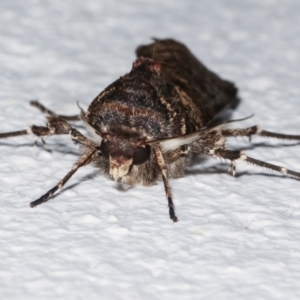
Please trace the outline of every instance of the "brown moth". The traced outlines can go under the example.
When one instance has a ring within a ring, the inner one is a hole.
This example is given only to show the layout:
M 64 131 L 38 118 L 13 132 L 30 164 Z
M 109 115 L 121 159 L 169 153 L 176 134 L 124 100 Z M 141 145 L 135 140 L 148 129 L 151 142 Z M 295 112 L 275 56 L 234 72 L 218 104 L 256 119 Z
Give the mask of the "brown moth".
M 249 157 L 242 151 L 227 149 L 225 145 L 227 137 L 245 136 L 250 138 L 255 134 L 263 136 L 294 140 L 300 140 L 300 135 L 287 135 L 265 131 L 256 126 L 240 129 L 227 129 L 227 122 L 215 125 L 214 122 L 219 113 L 232 105 L 236 99 L 237 89 L 231 82 L 224 80 L 206 68 L 183 44 L 171 39 L 155 40 L 152 44 L 138 47 L 136 51 L 137 57 L 131 71 L 112 83 L 93 100 L 87 111 L 81 110 L 80 115 L 72 116 L 57 115 L 36 101 L 30 103 L 48 114 L 46 127 L 33 125 L 25 130 L 0 134 L 0 138 L 4 138 L 32 134 L 38 137 L 66 134 L 71 136 L 72 140 L 84 146 L 85 151 L 73 167 L 59 183 L 38 199 L 32 202 L 29 206 L 34 207 L 49 200 L 53 194 L 65 184 L 78 169 L 92 162 L 110 176 L 115 181 L 132 185 L 138 183 L 148 186 L 162 180 L 165 188 L 170 217 L 174 222 L 178 221 L 173 204 L 169 179 L 184 176 L 185 168 L 189 164 L 193 153 L 206 155 L 215 158 L 222 158 L 231 161 L 231 172 L 235 174 L 235 161 L 240 159 L 252 164 L 293 176 L 300 179 L 300 173 Z M 93 137 L 87 138 L 67 122 L 82 120 Z

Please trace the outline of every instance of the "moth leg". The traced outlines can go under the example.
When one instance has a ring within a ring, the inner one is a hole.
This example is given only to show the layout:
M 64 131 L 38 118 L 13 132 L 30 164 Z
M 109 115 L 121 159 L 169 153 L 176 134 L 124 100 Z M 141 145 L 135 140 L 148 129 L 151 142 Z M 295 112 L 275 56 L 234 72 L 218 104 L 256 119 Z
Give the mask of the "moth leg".
M 31 105 L 39 109 L 40 111 L 49 115 L 56 116 L 61 118 L 67 121 L 80 121 L 81 119 L 80 115 L 67 116 L 63 115 L 58 115 L 52 111 L 47 108 L 43 105 L 37 101 L 30 101 L 30 105 Z
M 33 134 L 37 137 L 49 136 L 52 135 L 49 128 L 44 126 L 39 126 L 33 125 L 28 128 L 28 129 L 10 132 L 2 133 L 0 133 L 0 139 L 1 139 L 20 136 Z
M 96 148 L 99 148 L 99 145 L 94 142 L 86 137 L 82 134 L 76 129 L 72 128 L 71 132 L 70 132 L 72 140 L 75 142 L 79 143 L 84 146 L 91 149 L 97 149 L 99 152 L 100 150 Z
M 174 221 L 172 222 L 177 222 L 178 220 L 177 216 L 175 214 L 175 207 L 173 203 L 172 197 L 171 188 L 169 184 L 167 173 L 167 170 L 162 153 L 159 147 L 155 146 L 153 147 L 156 159 L 156 160 L 161 171 L 161 173 L 165 189 L 166 195 L 168 201 L 169 213 L 170 219 Z
M 189 150 L 190 150 L 188 146 L 186 145 L 184 145 L 180 147 L 171 152 L 168 156 L 168 163 L 171 163 L 178 160 L 181 157 L 188 156 Z
M 63 189 L 62 188 L 65 184 L 79 168 L 88 165 L 91 161 L 95 153 L 96 153 L 96 149 L 89 149 L 82 155 L 72 168 L 61 181 L 46 193 L 38 199 L 30 203 L 30 207 L 36 207 L 36 206 L 48 201 L 51 196 L 59 189 Z
M 214 156 L 219 157 L 230 160 L 233 162 L 236 160 L 242 160 L 250 164 L 269 169 L 280 173 L 284 175 L 290 175 L 298 179 L 300 179 L 300 172 L 296 172 L 292 170 L 287 169 L 287 168 L 268 163 L 263 161 L 252 158 L 246 155 L 243 151 L 233 150 L 219 149 L 214 150 L 210 153 Z
M 236 164 L 234 160 L 232 160 L 229 169 L 228 167 L 228 172 L 231 172 L 233 176 L 235 176 L 236 170 Z
M 19 136 L 32 134 L 36 136 L 37 137 L 41 137 L 55 135 L 70 134 L 72 130 L 72 127 L 63 119 L 57 116 L 48 116 L 47 118 L 47 122 L 46 127 L 44 126 L 39 126 L 33 125 L 28 128 L 28 129 L 17 131 L 4 133 L 0 133 L 0 139 Z
M 39 126 L 33 125 L 28 128 L 29 129 L 17 131 L 14 132 L 0 133 L 0 139 L 3 138 L 13 137 L 17 136 L 33 134 L 37 137 L 40 137 L 56 135 L 70 134 L 73 141 L 77 142 L 91 149 L 95 149 L 98 145 L 91 140 L 86 137 L 82 134 L 76 129 L 72 128 L 65 120 L 57 116 L 47 116 L 47 127 L 43 126 Z
M 225 137 L 231 137 L 244 136 L 248 137 L 251 142 L 251 136 L 256 134 L 262 136 L 267 137 L 271 137 L 280 139 L 295 140 L 299 140 L 300 142 L 300 135 L 292 135 L 276 133 L 264 130 L 263 130 L 257 125 L 254 126 L 242 129 L 222 129 L 222 135 Z

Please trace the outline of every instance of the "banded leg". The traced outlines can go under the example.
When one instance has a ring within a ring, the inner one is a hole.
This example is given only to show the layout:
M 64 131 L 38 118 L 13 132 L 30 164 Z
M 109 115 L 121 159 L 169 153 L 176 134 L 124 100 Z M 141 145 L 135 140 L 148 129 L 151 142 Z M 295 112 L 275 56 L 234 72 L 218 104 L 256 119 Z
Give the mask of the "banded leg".
M 169 184 L 167 173 L 167 170 L 162 153 L 159 147 L 155 146 L 153 147 L 156 159 L 156 160 L 161 171 L 163 181 L 165 189 L 166 195 L 168 201 L 169 213 L 170 219 L 174 221 L 172 222 L 176 222 L 179 220 L 178 219 L 175 213 L 175 207 L 173 203 L 172 197 L 171 188 Z
M 100 148 L 99 150 L 99 145 L 94 142 L 86 137 L 82 134 L 76 129 L 72 128 L 71 132 L 70 132 L 72 140 L 75 142 L 79 143 L 84 146 L 91 149 L 97 149 L 98 152 L 101 152 Z
M 63 189 L 62 188 L 65 184 L 79 168 L 87 165 L 91 162 L 93 157 L 97 150 L 93 149 L 89 149 L 82 155 L 73 167 L 66 175 L 61 181 L 46 193 L 38 199 L 30 203 L 30 207 L 36 207 L 36 206 L 48 201 L 51 196 L 59 189 Z
M 171 152 L 168 156 L 168 162 L 169 164 L 176 161 L 177 160 L 181 157 L 187 157 L 189 154 L 189 150 L 190 150 L 188 146 L 186 145 L 184 145 L 180 147 Z
M 79 121 L 81 120 L 80 115 L 67 116 L 63 115 L 58 115 L 52 111 L 47 108 L 43 105 L 37 101 L 31 101 L 30 104 L 31 105 L 39 109 L 40 111 L 49 115 L 56 116 L 61 118 L 67 121 Z
M 258 166 L 264 168 L 270 169 L 270 170 L 278 172 L 284 175 L 289 175 L 294 177 L 298 179 L 300 179 L 300 173 L 292 170 L 287 169 L 287 168 L 268 163 L 263 161 L 252 158 L 246 155 L 243 151 L 233 150 L 220 149 L 216 149 L 215 151 L 214 149 L 214 156 L 219 157 L 226 159 L 231 160 L 231 162 L 235 162 L 235 160 L 240 160 L 238 159 L 245 161 L 250 164 Z
M 254 135 L 258 135 L 266 137 L 271 137 L 281 139 L 293 140 L 297 140 L 300 141 L 300 135 L 292 135 L 276 133 L 260 129 L 261 128 L 257 125 L 254 126 L 242 129 L 222 129 L 222 135 L 225 137 L 231 137 L 244 136 L 248 137 L 251 142 L 251 136 Z
M 28 128 L 28 129 L 10 132 L 2 133 L 0 133 L 0 139 L 8 138 L 13 137 L 28 135 L 33 134 L 38 137 L 48 136 L 52 135 L 49 128 L 44 126 L 39 126 L 33 125 Z
M 59 117 L 55 116 L 48 116 L 47 119 L 47 127 L 43 126 L 39 126 L 33 125 L 28 128 L 28 129 L 17 131 L 12 132 L 0 133 L 0 139 L 5 138 L 20 136 L 26 135 L 33 134 L 38 137 L 50 136 L 55 135 L 70 134 L 72 130 L 72 127 L 63 119 Z

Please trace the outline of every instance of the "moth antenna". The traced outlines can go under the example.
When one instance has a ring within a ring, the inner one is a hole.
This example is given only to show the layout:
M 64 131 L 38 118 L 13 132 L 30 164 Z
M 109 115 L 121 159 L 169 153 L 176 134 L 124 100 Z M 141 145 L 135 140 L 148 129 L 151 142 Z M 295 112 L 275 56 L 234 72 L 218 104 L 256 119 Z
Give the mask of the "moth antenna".
M 207 128 L 216 128 L 223 125 L 231 123 L 236 122 L 244 121 L 253 117 L 254 115 L 255 114 L 250 114 L 252 115 L 239 119 L 227 120 L 223 122 L 211 124 L 207 124 Z
M 251 118 L 255 115 L 253 114 L 251 114 L 251 115 L 240 119 L 228 120 L 220 124 L 220 125 L 230 123 L 243 121 Z
M 79 101 L 76 101 L 76 103 L 77 107 L 81 110 L 79 111 L 84 111 L 82 107 L 80 105 Z
M 76 102 L 78 109 L 79 107 L 80 112 L 80 116 L 79 114 L 81 121 L 82 119 L 85 123 L 86 122 L 86 118 L 84 109 L 80 106 L 79 101 Z

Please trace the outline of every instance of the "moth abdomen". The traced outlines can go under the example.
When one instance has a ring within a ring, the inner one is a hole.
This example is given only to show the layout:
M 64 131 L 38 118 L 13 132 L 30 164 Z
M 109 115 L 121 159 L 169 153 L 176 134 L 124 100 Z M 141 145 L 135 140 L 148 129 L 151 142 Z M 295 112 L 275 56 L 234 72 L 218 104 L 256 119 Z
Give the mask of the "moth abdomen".
M 177 93 L 181 103 L 182 108 L 187 111 L 186 126 L 189 133 L 198 130 L 206 125 L 210 122 L 223 110 L 231 105 L 236 101 L 237 89 L 232 82 L 222 79 L 203 65 L 188 49 L 186 46 L 172 39 L 167 39 L 161 40 L 155 39 L 154 43 L 147 45 L 138 47 L 136 51 L 137 56 L 147 57 L 159 62 L 161 66 L 161 74 L 165 81 L 173 86 L 173 88 Z

